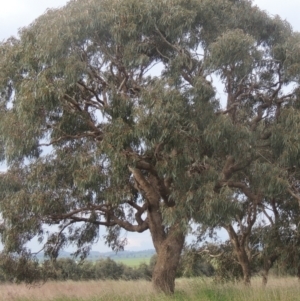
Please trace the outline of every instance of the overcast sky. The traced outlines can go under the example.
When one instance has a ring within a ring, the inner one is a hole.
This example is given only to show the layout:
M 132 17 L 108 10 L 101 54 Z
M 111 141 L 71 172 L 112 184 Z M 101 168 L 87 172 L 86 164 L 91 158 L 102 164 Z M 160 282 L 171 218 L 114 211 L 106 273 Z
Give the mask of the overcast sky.
M 36 18 L 45 12 L 49 8 L 55 8 L 64 6 L 69 1 L 65 0 L 0 0 L 1 7 L 0 14 L 0 41 L 4 40 L 13 35 L 17 36 L 18 29 L 28 25 Z M 300 9 L 300 0 L 253 0 L 254 4 L 258 5 L 262 9 L 267 11 L 272 15 L 278 14 L 282 19 L 286 19 L 293 27 L 295 31 L 300 31 L 300 19 L 299 15 Z M 135 250 L 152 249 L 153 247 L 149 232 L 143 234 L 133 233 L 129 233 L 127 236 L 129 243 L 125 250 Z M 110 250 L 104 246 L 103 242 L 100 237 L 100 242 L 94 246 L 93 250 L 103 251 L 104 252 Z M 101 229 L 101 236 L 106 233 L 104 229 Z M 32 244 L 32 248 L 37 248 L 36 244 Z
M 47 8 L 60 7 L 65 5 L 68 1 L 66 0 L 0 0 L 1 7 L 0 14 L 0 41 L 9 37 L 9 36 L 17 34 L 18 28 L 26 26 L 32 22 L 36 18 L 44 12 Z M 264 10 L 268 11 L 270 14 L 274 15 L 278 14 L 284 19 L 288 20 L 292 25 L 295 30 L 300 31 L 300 20 L 299 16 L 300 8 L 300 0 L 255 0 L 254 3 Z

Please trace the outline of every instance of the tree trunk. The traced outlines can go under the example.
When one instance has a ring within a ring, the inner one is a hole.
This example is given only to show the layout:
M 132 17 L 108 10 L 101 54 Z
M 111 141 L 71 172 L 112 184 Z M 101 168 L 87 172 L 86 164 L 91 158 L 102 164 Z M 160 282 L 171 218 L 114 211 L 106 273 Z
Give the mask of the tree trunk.
M 236 252 L 238 253 L 237 254 L 238 260 L 242 268 L 243 274 L 243 281 L 245 285 L 249 286 L 251 283 L 251 276 L 250 263 L 248 259 L 248 257 L 245 251 L 244 250 L 240 250 Z
M 174 293 L 176 272 L 179 262 L 185 239 L 185 234 L 180 228 L 179 222 L 169 227 L 165 225 L 161 211 L 162 201 L 163 198 L 161 194 L 162 190 L 161 186 L 164 185 L 153 170 L 152 174 L 145 178 L 141 171 L 135 168 L 128 168 L 134 176 L 136 181 L 139 185 L 139 189 L 142 190 L 147 201 L 147 220 L 153 243 L 157 253 L 157 261 L 152 274 L 152 281 L 154 288 L 167 294 Z M 164 201 L 167 206 L 168 206 L 168 201 Z
M 175 285 L 175 281 L 176 271 L 179 263 L 181 252 L 183 248 L 185 238 L 184 234 L 177 232 L 170 233 L 156 251 L 157 251 L 157 261 L 153 271 L 152 277 L 152 281 L 153 285 L 156 290 L 161 291 L 167 294 L 171 294 L 174 293 Z
M 239 263 L 242 268 L 243 274 L 243 281 L 245 285 L 249 286 L 251 283 L 251 275 L 250 262 L 246 249 L 246 237 L 247 239 L 246 233 L 240 240 L 239 238 L 232 226 L 230 224 L 224 227 L 227 231 L 235 253 L 237 257 Z
M 264 268 L 262 272 L 262 284 L 264 288 L 266 286 L 268 281 L 268 277 L 269 269 L 265 268 Z
M 262 273 L 262 283 L 264 287 L 267 285 L 268 279 L 269 270 L 271 269 L 275 261 L 277 260 L 278 256 L 277 254 L 272 254 L 274 255 L 270 256 L 264 260 L 264 267 Z

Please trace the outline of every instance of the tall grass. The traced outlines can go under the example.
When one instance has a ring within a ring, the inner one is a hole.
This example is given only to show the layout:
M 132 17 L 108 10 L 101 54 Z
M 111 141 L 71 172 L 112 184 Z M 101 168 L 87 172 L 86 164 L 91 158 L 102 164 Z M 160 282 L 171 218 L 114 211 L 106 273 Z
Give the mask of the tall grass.
M 40 286 L 32 286 L 9 284 L 4 284 L 0 285 L 0 300 L 11 301 L 101 301 L 139 301 L 141 300 L 150 301 L 194 301 L 198 300 L 205 301 L 300 301 L 300 285 L 296 279 L 292 278 L 275 278 L 271 279 L 266 289 L 262 288 L 260 279 L 254 279 L 251 287 L 245 287 L 241 284 L 235 284 L 217 285 L 210 281 L 198 278 L 199 279 L 179 279 L 176 284 L 176 293 L 172 296 L 166 296 L 155 292 L 152 288 L 151 283 L 144 281 L 116 281 L 62 282 L 49 282 Z

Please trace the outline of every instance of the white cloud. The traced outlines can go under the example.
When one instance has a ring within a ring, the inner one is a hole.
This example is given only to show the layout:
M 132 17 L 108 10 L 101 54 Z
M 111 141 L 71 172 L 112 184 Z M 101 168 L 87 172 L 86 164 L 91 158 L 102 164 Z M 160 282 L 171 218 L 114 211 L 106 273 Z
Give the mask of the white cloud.
M 12 35 L 16 35 L 19 28 L 29 25 L 32 21 L 45 12 L 47 8 L 54 8 L 64 6 L 69 0 L 0 0 L 1 7 L 0 14 L 0 41 L 7 38 Z M 258 5 L 262 9 L 267 11 L 272 15 L 280 15 L 282 19 L 285 19 L 292 24 L 294 29 L 300 31 L 300 17 L 299 19 L 300 4 L 300 0 L 254 0 L 254 4 Z
M 283 19 L 287 21 L 292 25 L 294 30 L 299 31 L 300 31 L 300 20 L 299 16 L 300 6 L 300 1 L 298 0 L 284 0 L 286 1 L 278 0 L 254 0 L 253 3 L 263 10 L 267 11 L 270 15 L 278 15 Z
M 137 233 L 138 237 L 131 237 L 133 236 L 131 232 L 127 237 L 127 245 L 125 246 L 125 250 L 132 251 L 138 251 L 150 249 L 154 249 L 154 248 L 149 231 L 145 232 L 147 233 Z
M 64 6 L 68 1 L 66 0 L 4 0 L 0 0 L 1 4 L 0 17 L 0 41 L 9 37 L 13 35 L 17 35 L 18 29 L 28 25 L 34 20 L 46 11 L 47 8 L 55 8 Z
M 132 248 L 141 247 L 141 241 L 140 239 L 128 238 L 127 240 L 128 244 L 127 242 L 127 248 Z

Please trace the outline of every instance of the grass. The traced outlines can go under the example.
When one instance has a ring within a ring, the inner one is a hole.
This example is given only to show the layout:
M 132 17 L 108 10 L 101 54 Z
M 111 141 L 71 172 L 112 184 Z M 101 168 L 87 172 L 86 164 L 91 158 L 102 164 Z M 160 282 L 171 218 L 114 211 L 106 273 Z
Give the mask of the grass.
M 151 259 L 149 257 L 145 258 L 140 257 L 142 258 L 128 258 L 116 259 L 115 261 L 119 263 L 122 263 L 128 266 L 133 267 L 138 267 L 141 263 L 145 263 L 149 264 L 150 260 Z
M 266 289 L 261 288 L 260 279 L 254 279 L 251 287 L 245 287 L 240 284 L 236 284 L 216 285 L 209 280 L 199 279 L 179 279 L 176 283 L 176 293 L 172 296 L 166 296 L 155 292 L 152 288 L 151 283 L 144 281 L 129 282 L 123 281 L 100 281 L 78 282 L 49 282 L 41 286 L 30 287 L 25 285 L 5 284 L 0 285 L 0 300 L 11 301 L 98 301 L 138 301 L 142 300 L 149 301 L 194 301 L 198 300 L 205 301 L 298 301 L 300 294 L 300 285 L 296 279 L 292 278 L 272 278 Z

